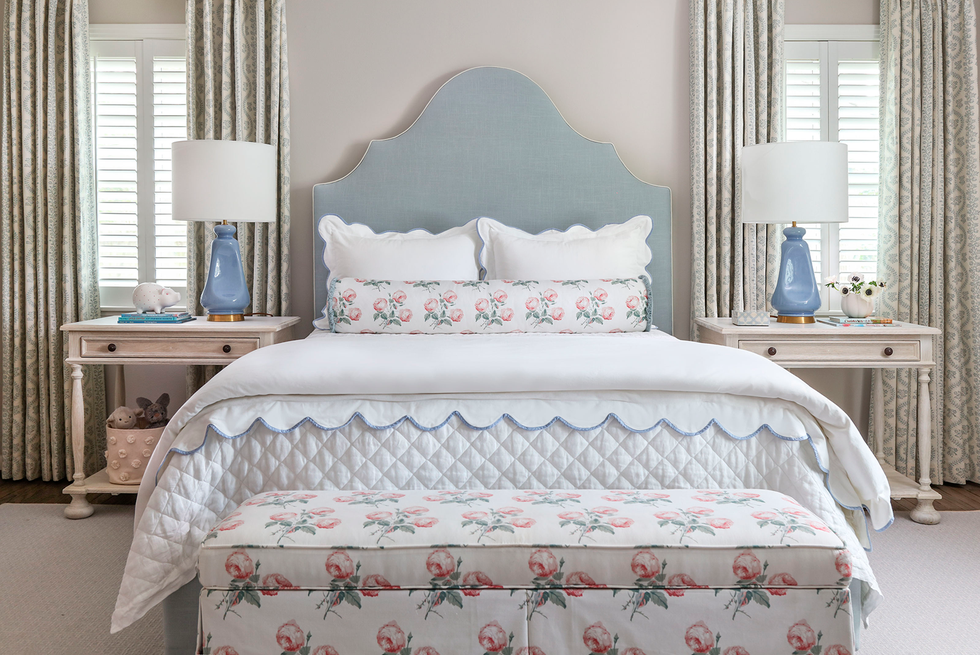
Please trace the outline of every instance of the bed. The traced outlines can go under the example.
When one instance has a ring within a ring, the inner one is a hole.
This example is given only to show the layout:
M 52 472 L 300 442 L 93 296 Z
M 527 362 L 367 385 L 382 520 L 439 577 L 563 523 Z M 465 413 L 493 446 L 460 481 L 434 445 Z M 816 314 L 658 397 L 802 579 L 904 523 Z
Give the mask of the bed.
M 193 396 L 173 417 L 152 458 L 137 501 L 136 530 L 111 627 L 115 633 L 167 598 L 168 643 L 176 649 L 194 639 L 197 555 L 208 530 L 244 500 L 260 492 L 289 489 L 768 488 L 791 495 L 833 527 L 854 554 L 854 621 L 872 612 L 881 597 L 866 555 L 871 530 L 887 528 L 892 519 L 887 480 L 854 425 L 840 409 L 783 369 L 750 353 L 672 338 L 670 191 L 638 180 L 625 167 L 611 144 L 595 143 L 574 132 L 538 85 L 516 71 L 485 67 L 462 72 L 441 87 L 412 127 L 396 138 L 372 142 L 360 164 L 343 179 L 314 187 L 314 219 L 333 214 L 380 232 L 421 228 L 436 234 L 484 215 L 533 233 L 579 224 L 594 230 L 639 215 L 650 216 L 649 309 L 655 331 L 624 334 L 362 335 L 315 330 L 308 338 L 263 349 L 237 360 Z M 329 289 L 321 239 L 316 240 L 315 305 L 318 313 L 327 306 Z

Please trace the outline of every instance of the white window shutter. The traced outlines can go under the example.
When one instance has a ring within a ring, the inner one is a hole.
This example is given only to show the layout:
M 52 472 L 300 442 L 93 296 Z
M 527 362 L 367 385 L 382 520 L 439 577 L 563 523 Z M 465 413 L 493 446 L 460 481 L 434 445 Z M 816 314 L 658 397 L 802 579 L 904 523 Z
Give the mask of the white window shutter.
M 840 271 L 844 273 L 860 273 L 872 280 L 876 274 L 877 254 L 879 156 L 879 79 L 878 62 L 874 60 L 841 60 L 838 64 L 837 90 L 838 106 L 838 140 L 848 145 L 849 221 L 839 226 L 839 251 Z
M 186 139 L 186 61 L 184 57 L 153 56 L 153 113 L 155 251 L 154 256 L 156 281 L 163 285 L 182 288 L 186 286 L 186 222 L 172 220 L 171 201 L 171 145 L 174 141 Z
M 95 133 L 94 137 L 99 233 L 99 280 L 102 309 L 126 309 L 131 307 L 132 290 L 141 282 L 155 282 L 173 287 L 184 296 L 186 285 L 186 223 L 171 220 L 171 143 L 186 138 L 186 65 L 183 41 L 174 39 L 106 40 L 92 40 Z
M 98 222 L 99 226 L 99 274 L 100 288 L 130 289 L 137 284 L 140 276 L 138 253 L 137 86 L 137 60 L 135 56 L 95 56 L 93 68 L 95 128 L 95 148 Z

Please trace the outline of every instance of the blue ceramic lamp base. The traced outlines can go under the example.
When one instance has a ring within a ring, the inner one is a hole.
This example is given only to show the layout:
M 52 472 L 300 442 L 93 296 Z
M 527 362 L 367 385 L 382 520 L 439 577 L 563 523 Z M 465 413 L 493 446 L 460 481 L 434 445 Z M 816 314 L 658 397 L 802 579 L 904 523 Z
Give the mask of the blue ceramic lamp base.
M 214 226 L 216 237 L 212 243 L 209 273 L 201 297 L 201 303 L 207 312 L 209 321 L 244 321 L 244 313 L 251 301 L 244 273 L 239 245 L 234 236 L 236 228 L 225 223 Z
M 778 313 L 777 321 L 787 323 L 815 323 L 814 314 L 821 306 L 820 290 L 816 280 L 807 243 L 803 239 L 806 229 L 796 226 L 795 221 L 792 227 L 785 228 L 783 232 L 786 238 L 781 247 L 781 261 L 777 283 L 771 301 L 772 306 Z

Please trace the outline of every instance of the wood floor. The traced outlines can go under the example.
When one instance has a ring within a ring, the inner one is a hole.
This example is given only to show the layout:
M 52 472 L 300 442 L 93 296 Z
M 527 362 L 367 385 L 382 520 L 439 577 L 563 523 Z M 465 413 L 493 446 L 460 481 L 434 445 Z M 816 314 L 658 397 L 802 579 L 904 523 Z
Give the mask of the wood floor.
M 62 492 L 68 482 L 16 481 L 2 480 L 0 484 L 0 503 L 68 503 L 70 498 Z M 933 487 L 942 494 L 943 498 L 934 505 L 938 511 L 963 511 L 980 510 L 980 484 L 970 482 L 965 485 L 943 485 Z M 96 504 L 135 504 L 136 494 L 122 494 L 115 496 L 107 494 L 89 495 L 89 501 Z M 893 509 L 908 511 L 914 508 L 915 500 L 893 501 Z
M 66 504 L 70 502 L 70 496 L 64 494 L 63 489 L 70 484 L 66 481 L 51 482 L 37 481 L 20 481 L 0 480 L 0 504 L 7 503 L 61 503 Z M 88 496 L 89 503 L 98 504 L 128 504 L 135 505 L 136 494 L 121 494 L 117 495 L 105 494 L 93 494 Z

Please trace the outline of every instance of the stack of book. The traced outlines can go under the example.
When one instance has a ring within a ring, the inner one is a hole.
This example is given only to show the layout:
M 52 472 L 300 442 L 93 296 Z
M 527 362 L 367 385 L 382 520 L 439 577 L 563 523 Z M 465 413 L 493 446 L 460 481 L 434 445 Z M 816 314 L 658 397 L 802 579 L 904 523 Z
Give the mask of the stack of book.
M 900 326 L 901 324 L 889 318 L 884 318 L 871 316 L 864 318 L 854 318 L 843 316 L 818 317 L 817 322 L 838 327 L 855 327 L 878 326 Z
M 133 313 L 121 314 L 118 318 L 118 323 L 135 324 L 177 324 L 195 320 L 193 316 L 186 312 L 140 313 Z

